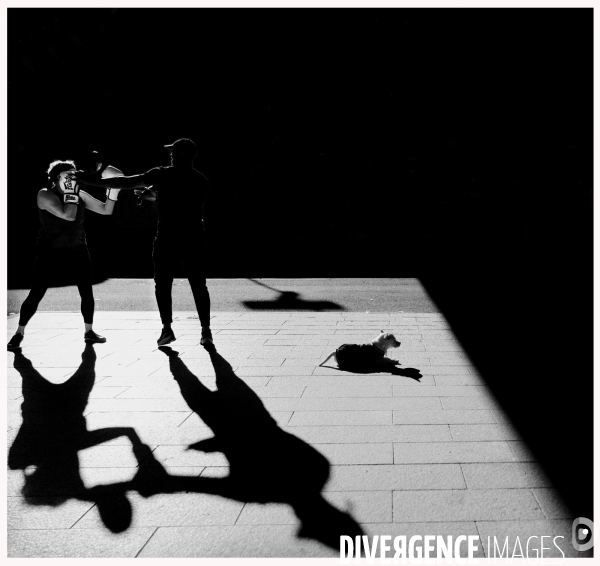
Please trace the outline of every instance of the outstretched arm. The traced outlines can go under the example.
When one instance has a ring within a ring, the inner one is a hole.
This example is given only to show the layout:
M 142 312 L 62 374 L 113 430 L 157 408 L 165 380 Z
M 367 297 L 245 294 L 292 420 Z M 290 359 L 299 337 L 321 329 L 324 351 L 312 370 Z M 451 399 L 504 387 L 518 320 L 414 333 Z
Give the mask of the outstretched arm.
M 73 177 L 77 182 L 83 185 L 89 185 L 103 188 L 126 189 L 137 189 L 144 188 L 147 186 L 143 175 L 119 176 L 108 178 L 90 180 L 80 173 L 76 173 Z

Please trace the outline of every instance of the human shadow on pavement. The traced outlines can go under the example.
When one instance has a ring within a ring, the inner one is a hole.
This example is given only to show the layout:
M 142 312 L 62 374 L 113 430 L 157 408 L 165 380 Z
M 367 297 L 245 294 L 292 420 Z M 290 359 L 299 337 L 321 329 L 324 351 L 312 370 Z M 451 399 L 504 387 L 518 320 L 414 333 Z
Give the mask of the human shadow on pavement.
M 92 345 L 87 343 L 83 352 L 81 365 L 66 382 L 54 384 L 44 378 L 20 350 L 16 351 L 13 364 L 22 377 L 22 424 L 9 450 L 8 465 L 11 470 L 23 470 L 24 478 L 22 493 L 26 502 L 31 505 L 59 506 L 71 499 L 94 502 L 106 527 L 113 532 L 122 532 L 130 526 L 132 518 L 132 508 L 125 491 L 131 485 L 127 482 L 86 488 L 81 476 L 78 452 L 121 436 L 126 436 L 132 443 L 133 453 L 139 464 L 152 453 L 131 427 L 111 427 L 88 431 L 84 413 L 90 393 L 94 385 L 96 354 Z
M 331 301 L 315 301 L 302 299 L 299 293 L 291 291 L 282 291 L 251 278 L 248 278 L 249 281 L 278 293 L 276 298 L 269 300 L 241 301 L 245 306 L 254 310 L 282 310 L 305 311 L 341 311 L 345 310 L 343 306 Z
M 255 392 L 233 372 L 231 365 L 213 349 L 208 351 L 216 374 L 216 391 L 210 390 L 190 371 L 175 351 L 164 346 L 161 350 L 168 356 L 170 369 L 188 406 L 205 422 L 215 435 L 211 438 L 189 445 L 190 449 L 206 452 L 222 452 L 229 462 L 229 475 L 225 477 L 180 477 L 169 475 L 157 476 L 145 494 L 184 491 L 214 494 L 243 502 L 288 504 L 301 522 L 298 537 L 314 539 L 334 549 L 339 549 L 340 535 L 362 536 L 362 529 L 349 513 L 338 509 L 323 497 L 322 491 L 330 476 L 330 462 L 310 445 L 280 428 Z

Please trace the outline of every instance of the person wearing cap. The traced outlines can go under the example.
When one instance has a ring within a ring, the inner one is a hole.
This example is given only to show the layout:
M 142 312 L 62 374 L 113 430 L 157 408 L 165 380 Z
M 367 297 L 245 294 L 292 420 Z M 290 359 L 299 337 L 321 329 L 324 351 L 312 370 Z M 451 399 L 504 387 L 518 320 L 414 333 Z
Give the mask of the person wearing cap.
M 76 284 L 81 298 L 81 311 L 84 321 L 84 340 L 89 343 L 104 343 L 107 339 L 93 331 L 93 321 L 95 304 L 92 283 L 92 268 L 84 228 L 84 213 L 86 209 L 101 215 L 111 215 L 118 197 L 119 189 L 109 189 L 103 202 L 80 190 L 77 184 L 72 182 L 76 166 L 73 160 L 58 160 L 50 163 L 47 172 L 47 187 L 40 190 L 37 196 L 37 207 L 41 226 L 38 235 L 31 288 L 25 300 L 21 306 L 17 331 L 6 345 L 8 350 L 18 350 L 24 338 L 26 325 L 35 314 L 55 275 L 67 277 Z
M 204 175 L 194 168 L 193 164 L 197 151 L 195 143 L 190 138 L 182 138 L 165 147 L 170 153 L 171 165 L 155 167 L 142 174 L 101 179 L 79 174 L 75 176 L 79 182 L 105 188 L 134 189 L 137 195 L 148 200 L 157 200 L 159 216 L 157 232 L 154 242 L 153 251 L 155 294 L 163 328 L 157 343 L 161 347 L 176 340 L 172 327 L 172 288 L 175 264 L 183 264 L 190 284 L 202 328 L 200 343 L 207 347 L 214 346 L 210 326 L 210 297 L 206 282 L 206 266 L 207 244 L 203 227 L 202 208 L 210 189 L 209 181 Z

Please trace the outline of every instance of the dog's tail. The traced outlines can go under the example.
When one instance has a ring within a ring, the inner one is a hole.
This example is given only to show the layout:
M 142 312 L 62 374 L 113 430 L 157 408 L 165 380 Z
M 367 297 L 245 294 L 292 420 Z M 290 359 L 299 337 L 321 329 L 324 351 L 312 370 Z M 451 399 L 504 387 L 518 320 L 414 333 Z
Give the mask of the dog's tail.
M 327 361 L 333 357 L 337 363 L 336 353 L 335 349 L 333 352 L 331 352 L 325 360 L 319 364 L 319 367 L 324 365 Z

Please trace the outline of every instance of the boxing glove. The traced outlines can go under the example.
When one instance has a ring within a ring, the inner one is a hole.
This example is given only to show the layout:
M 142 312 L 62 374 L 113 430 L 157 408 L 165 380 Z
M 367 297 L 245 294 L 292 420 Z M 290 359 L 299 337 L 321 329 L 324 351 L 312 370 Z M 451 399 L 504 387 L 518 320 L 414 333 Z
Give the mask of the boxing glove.
M 114 167 L 109 165 L 102 173 L 102 177 L 103 179 L 115 177 L 123 175 L 122 171 Z M 118 199 L 118 195 L 121 189 L 109 188 L 106 193 L 106 198 L 110 200 L 117 201 Z
M 117 201 L 118 199 L 118 195 L 121 189 L 108 188 L 106 192 L 106 197 L 108 200 Z
M 75 170 L 70 170 L 59 173 L 58 182 L 60 188 L 63 192 L 63 202 L 66 204 L 78 204 L 80 199 L 79 194 L 79 186 L 76 180 L 74 180 L 72 176 L 75 172 Z

